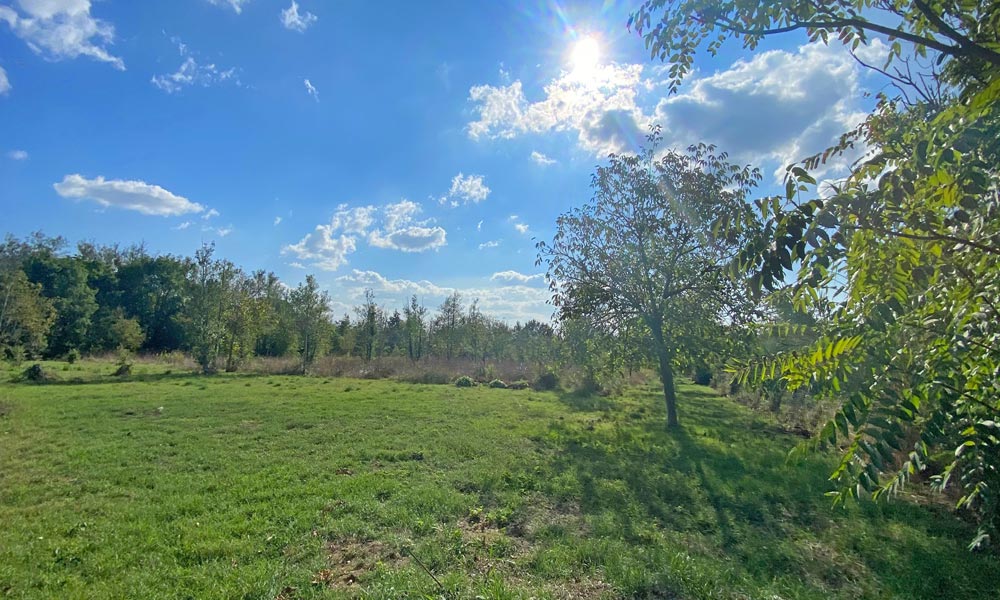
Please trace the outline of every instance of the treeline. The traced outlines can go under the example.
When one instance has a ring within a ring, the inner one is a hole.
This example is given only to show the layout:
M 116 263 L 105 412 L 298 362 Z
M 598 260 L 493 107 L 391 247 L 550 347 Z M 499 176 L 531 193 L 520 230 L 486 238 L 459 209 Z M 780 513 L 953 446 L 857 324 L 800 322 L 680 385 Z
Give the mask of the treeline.
M 286 285 L 275 274 L 261 270 L 246 272 L 229 261 L 215 258 L 213 245 L 202 246 L 193 257 L 153 256 L 140 246 L 126 248 L 80 243 L 72 253 L 64 239 L 36 234 L 24 240 L 8 236 L 0 247 L 0 356 L 17 361 L 27 358 L 61 358 L 85 353 L 132 352 L 160 353 L 178 351 L 190 353 L 205 372 L 238 370 L 252 357 L 298 357 L 303 373 L 320 355 L 353 356 L 369 361 L 383 356 L 405 357 L 416 363 L 428 357 L 488 361 L 518 361 L 542 372 L 555 358 L 562 343 L 552 326 L 535 320 L 512 325 L 482 312 L 476 301 L 466 304 L 456 291 L 432 313 L 415 295 L 400 309 L 387 309 L 377 303 L 373 292 L 366 290 L 364 303 L 339 318 L 331 314 L 329 296 L 310 275 L 294 289 Z

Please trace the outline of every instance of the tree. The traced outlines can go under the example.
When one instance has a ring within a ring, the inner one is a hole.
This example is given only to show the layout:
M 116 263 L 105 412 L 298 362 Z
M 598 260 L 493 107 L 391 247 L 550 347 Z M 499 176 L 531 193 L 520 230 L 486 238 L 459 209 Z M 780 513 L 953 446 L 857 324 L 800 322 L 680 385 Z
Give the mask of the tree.
M 865 493 L 880 498 L 892 496 L 940 450 L 953 457 L 933 482 L 942 489 L 957 479 L 962 491 L 958 506 L 972 509 L 982 524 L 973 546 L 983 545 L 1000 535 L 1000 398 L 994 385 L 1000 373 L 1000 204 L 997 166 L 1000 162 L 1000 4 L 949 1 L 869 2 L 859 0 L 831 3 L 791 0 L 768 2 L 647 1 L 629 22 L 643 33 L 653 56 L 670 57 L 673 89 L 690 69 L 701 41 L 713 53 L 729 38 L 753 49 L 764 37 L 802 28 L 816 41 L 838 40 L 852 50 L 878 36 L 888 50 L 884 61 L 866 63 L 892 81 L 896 95 L 882 94 L 864 123 L 826 151 L 788 169 L 785 195 L 757 203 L 765 222 L 760 236 L 747 248 L 740 261 L 754 287 L 770 290 L 785 286 L 785 271 L 796 263 L 790 291 L 798 306 L 827 307 L 832 317 L 822 324 L 820 337 L 807 352 L 784 352 L 741 369 L 745 377 L 759 380 L 774 373 L 791 389 L 805 386 L 839 401 L 841 408 L 820 433 L 815 444 L 839 444 L 846 449 L 834 474 L 839 502 Z M 808 171 L 861 142 L 871 150 L 827 198 L 816 198 L 815 181 Z
M 463 308 L 461 294 L 456 291 L 447 297 L 439 308 L 439 313 L 434 321 L 435 342 L 444 353 L 445 357 L 450 360 L 454 357 L 455 353 L 461 349 L 461 328 Z
M 37 356 L 43 352 L 47 344 L 47 336 L 54 320 L 55 314 L 52 302 L 41 294 L 41 285 L 31 283 L 20 268 L 9 270 L 0 270 L 0 357 L 8 353 L 15 356 L 19 353 L 18 349 L 22 349 L 31 356 Z
M 318 284 L 312 275 L 308 275 L 305 281 L 289 294 L 289 300 L 296 330 L 298 334 L 300 355 L 302 360 L 302 372 L 306 373 L 309 367 L 321 353 L 324 334 L 328 326 L 329 298 L 327 292 L 320 292 Z
M 216 370 L 216 363 L 224 334 L 224 327 L 220 307 L 223 301 L 223 285 L 221 279 L 221 264 L 213 260 L 214 245 L 206 244 L 196 251 L 194 260 L 190 266 L 188 276 L 188 290 L 189 300 L 185 308 L 185 320 L 188 326 L 188 338 L 193 356 L 205 374 Z
M 414 362 L 418 361 L 423 357 L 426 338 L 426 327 L 427 309 L 419 303 L 416 295 L 413 295 L 408 306 L 404 307 L 404 332 L 408 357 Z
M 691 147 L 685 155 L 672 150 L 657 158 L 658 129 L 650 135 L 651 146 L 638 155 L 611 155 L 607 166 L 598 167 L 593 179 L 594 196 L 590 202 L 557 218 L 557 232 L 550 244 L 540 241 L 538 263 L 548 262 L 547 276 L 560 320 L 582 317 L 614 334 L 637 320 L 646 328 L 647 338 L 657 358 L 667 411 L 667 426 L 678 426 L 674 374 L 675 362 L 686 354 L 698 354 L 700 344 L 727 320 L 741 320 L 746 316 L 734 310 L 742 295 L 724 271 L 743 240 L 717 236 L 712 226 L 719 215 L 741 212 L 745 199 L 760 177 L 757 171 L 728 164 L 725 153 L 716 155 L 712 146 Z
M 366 362 L 370 362 L 374 358 L 377 343 L 384 318 L 382 309 L 375 303 L 373 290 L 367 288 L 364 293 L 365 299 L 364 304 L 356 308 L 356 312 L 359 319 L 357 343 Z

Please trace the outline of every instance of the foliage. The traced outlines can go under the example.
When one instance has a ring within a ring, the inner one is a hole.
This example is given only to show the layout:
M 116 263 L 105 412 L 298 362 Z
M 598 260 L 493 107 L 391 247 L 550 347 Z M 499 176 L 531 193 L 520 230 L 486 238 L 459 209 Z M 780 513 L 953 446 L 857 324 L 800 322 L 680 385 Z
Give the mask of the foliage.
M 558 374 L 553 371 L 546 371 L 538 376 L 532 387 L 538 391 L 549 391 L 558 390 L 560 383 Z
M 697 357 L 724 340 L 723 323 L 738 324 L 753 312 L 742 291 L 724 272 L 750 230 L 728 229 L 721 234 L 715 225 L 719 215 L 744 214 L 744 201 L 761 176 L 756 170 L 727 163 L 727 156 L 710 146 L 693 146 L 685 153 L 669 150 L 658 154 L 659 130 L 655 127 L 649 138 L 650 146 L 638 155 L 610 155 L 608 165 L 599 167 L 593 178 L 594 197 L 588 203 L 557 218 L 557 231 L 551 243 L 539 242 L 538 263 L 548 263 L 547 275 L 561 322 L 584 316 L 593 328 L 604 330 L 613 336 L 640 329 L 658 363 L 670 427 L 678 424 L 674 379 L 675 363 L 689 355 Z
M 30 366 L 23 371 L 22 376 L 24 380 L 32 382 L 41 382 L 49 380 L 51 378 L 41 365 L 42 364 L 36 363 Z
M 488 387 L 498 389 L 507 389 L 508 385 L 503 381 L 499 379 L 494 379 L 488 383 Z
M 13 355 L 12 348 L 18 348 L 18 353 L 36 356 L 41 354 L 47 346 L 47 338 L 55 318 L 55 311 L 51 300 L 41 294 L 41 285 L 29 281 L 25 273 L 19 268 L 10 265 L 7 269 L 0 271 L 0 350 Z
M 71 349 L 71 350 L 67 352 L 65 359 L 68 364 L 75 364 L 80 358 L 80 354 L 79 350 L 75 349 Z
M 888 78 L 899 94 L 880 94 L 876 107 L 860 127 L 844 135 L 838 145 L 789 169 L 784 196 L 757 202 L 766 228 L 739 261 L 756 288 L 779 289 L 786 271 L 797 266 L 791 290 L 796 304 L 830 315 L 807 350 L 786 352 L 745 367 L 743 375 L 756 379 L 780 377 L 791 390 L 804 386 L 840 402 L 840 410 L 822 431 L 818 441 L 846 448 L 834 475 L 837 500 L 869 494 L 877 498 L 892 496 L 943 447 L 955 457 L 935 481 L 941 489 L 953 483 L 961 489 L 959 507 L 972 509 L 982 526 L 971 546 L 981 546 L 1000 535 L 1000 438 L 996 424 L 1000 419 L 1000 313 L 995 302 L 1000 288 L 1000 205 L 996 171 L 1000 160 L 1000 29 L 1000 5 L 947 1 L 818 3 L 802 0 L 766 3 L 650 0 L 629 21 L 644 34 L 652 55 L 670 60 L 673 89 L 690 70 L 700 43 L 712 54 L 730 37 L 753 49 L 766 36 L 801 28 L 821 42 L 838 40 L 852 51 L 878 37 L 887 51 L 884 60 L 870 66 Z M 815 178 L 808 172 L 859 144 L 869 151 L 824 199 L 815 197 Z
M 454 385 L 458 387 L 474 387 L 476 384 L 475 380 L 468 376 L 460 376 L 454 381 Z

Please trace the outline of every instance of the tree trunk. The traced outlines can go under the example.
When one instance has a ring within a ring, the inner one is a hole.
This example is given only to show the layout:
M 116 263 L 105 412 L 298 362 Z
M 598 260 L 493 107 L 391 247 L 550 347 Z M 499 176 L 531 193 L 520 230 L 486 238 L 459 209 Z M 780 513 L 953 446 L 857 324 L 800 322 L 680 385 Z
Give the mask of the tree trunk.
M 660 367 L 660 375 L 663 386 L 664 395 L 667 413 L 667 428 L 674 428 L 679 425 L 678 420 L 676 404 L 676 395 L 673 376 L 672 359 L 667 352 L 661 350 L 658 352 Z

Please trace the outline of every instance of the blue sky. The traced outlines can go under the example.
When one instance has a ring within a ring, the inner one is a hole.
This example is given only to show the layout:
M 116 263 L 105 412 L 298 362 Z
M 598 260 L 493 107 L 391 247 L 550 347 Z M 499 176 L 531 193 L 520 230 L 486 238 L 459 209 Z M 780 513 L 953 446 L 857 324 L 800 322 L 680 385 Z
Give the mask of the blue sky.
M 624 27 L 635 2 L 360 2 L 317 0 L 177 0 L 166 2 L 111 0 L 0 0 L 0 230 L 23 237 L 33 231 L 107 244 L 144 243 L 151 252 L 191 255 L 202 242 L 215 241 L 218 255 L 251 269 L 271 269 L 293 286 L 311 272 L 331 294 L 338 315 L 356 303 L 367 286 L 390 309 L 414 292 L 432 307 L 453 289 L 505 319 L 548 318 L 552 312 L 535 257 L 533 238 L 551 238 L 558 214 L 589 199 L 592 168 L 609 152 L 632 150 L 650 123 L 662 124 L 667 144 L 679 146 L 702 140 L 715 143 L 737 160 L 762 167 L 770 187 L 786 163 L 820 150 L 859 121 L 865 107 L 862 95 L 874 83 L 841 47 L 800 46 L 804 39 L 789 36 L 748 55 L 732 44 L 717 59 L 702 55 L 696 72 L 677 95 L 667 97 L 664 65 L 650 61 L 640 39 Z

